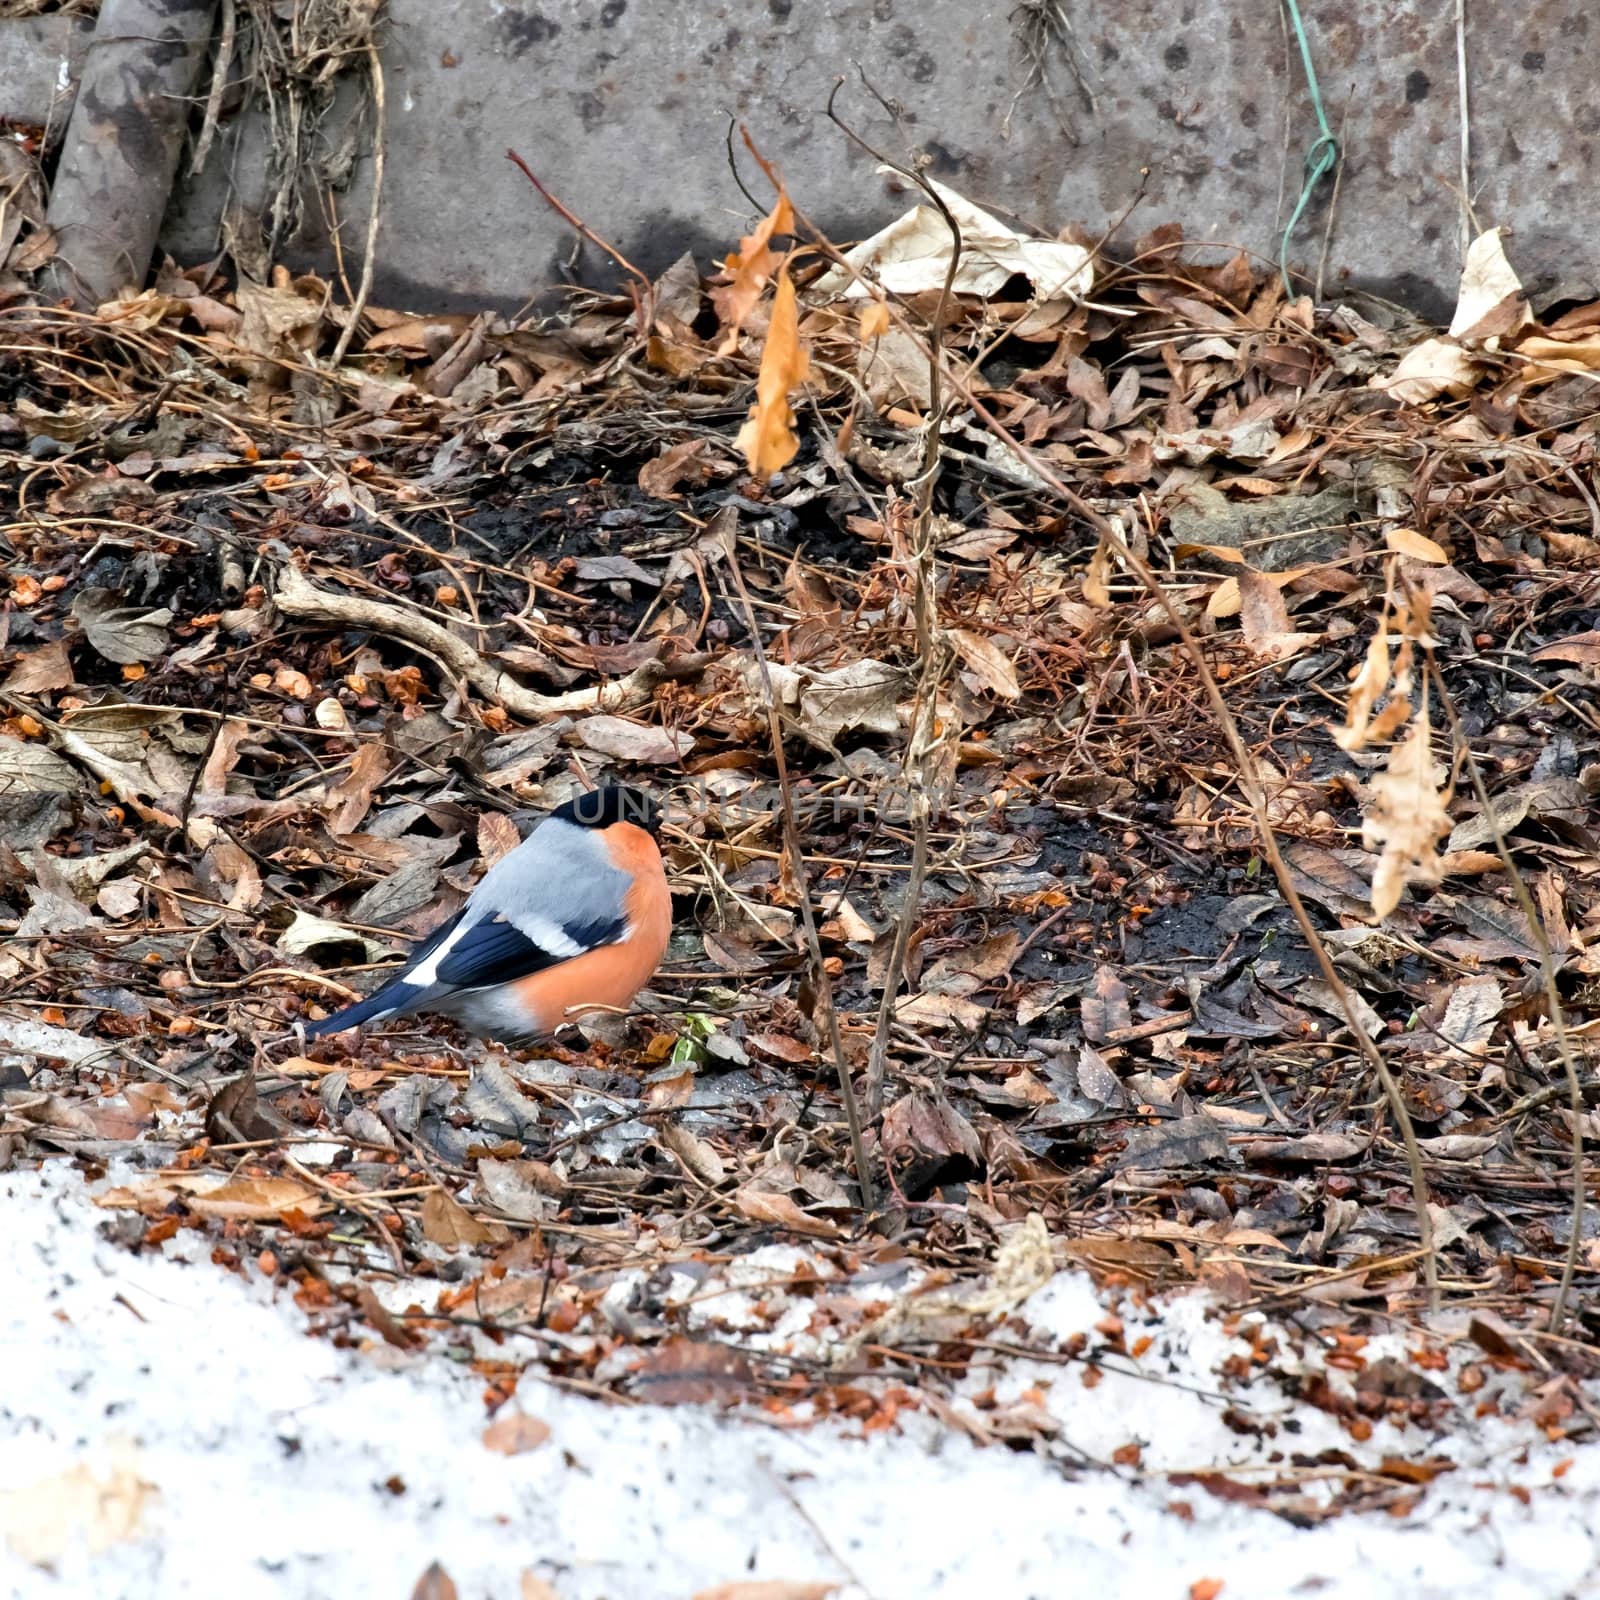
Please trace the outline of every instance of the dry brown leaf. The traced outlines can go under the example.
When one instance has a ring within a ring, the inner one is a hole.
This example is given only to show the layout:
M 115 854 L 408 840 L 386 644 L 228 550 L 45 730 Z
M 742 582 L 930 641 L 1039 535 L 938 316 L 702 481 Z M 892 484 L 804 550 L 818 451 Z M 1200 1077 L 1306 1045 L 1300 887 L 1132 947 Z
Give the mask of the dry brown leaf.
M 96 905 L 106 916 L 118 919 L 132 915 L 142 903 L 144 894 L 143 886 L 135 879 L 121 878 L 103 884 L 96 893 Z
M 1246 569 L 1237 576 L 1241 611 L 1241 630 L 1246 645 L 1256 653 L 1284 660 L 1318 641 L 1322 635 L 1294 632 L 1280 585 L 1270 576 Z
M 1443 548 L 1433 540 L 1409 528 L 1392 528 L 1386 531 L 1385 538 L 1388 549 L 1392 552 L 1416 560 L 1439 565 L 1449 565 L 1450 558 Z
M 383 328 L 366 341 L 365 348 L 370 354 L 393 350 L 415 357 L 438 357 L 451 347 L 461 336 L 472 328 L 475 317 L 469 312 L 406 317 Z
M 1556 376 L 1565 373 L 1583 374 L 1600 368 L 1600 336 L 1591 335 L 1585 338 L 1570 340 L 1532 336 L 1523 339 L 1517 346 L 1515 354 L 1530 360 L 1536 373 Z
M 1470 346 L 1486 345 L 1495 349 L 1500 338 L 1527 325 L 1532 318 L 1521 284 L 1505 253 L 1503 241 L 1506 230 L 1499 226 L 1481 233 L 1470 245 L 1460 280 L 1457 305 L 1448 332 L 1450 337 Z
M 64 638 L 45 645 L 19 658 L 4 681 L 3 688 L 14 693 L 31 694 L 45 692 L 71 687 L 75 680 L 69 654 L 70 641 Z
M 690 1172 L 707 1184 L 716 1187 L 726 1180 L 726 1167 L 716 1150 L 707 1142 L 679 1123 L 674 1122 L 664 1125 L 660 1135 L 661 1142 L 677 1157 Z
M 1017 699 L 1022 693 L 1013 663 L 992 639 L 965 629 L 953 629 L 949 636 L 959 656 L 985 689 L 1005 699 Z
M 1473 850 L 1449 851 L 1441 857 L 1441 869 L 1444 876 L 1474 876 L 1503 870 L 1503 862 L 1497 853 L 1491 851 Z
M 521 844 L 522 839 L 516 825 L 510 817 L 501 812 L 485 811 L 479 816 L 476 828 L 476 835 L 479 854 L 486 868 L 493 866 Z
M 1079 999 L 1084 1037 L 1098 1044 L 1106 1044 L 1111 1035 L 1130 1027 L 1132 1023 L 1131 1003 L 1127 985 L 1112 967 L 1103 964 L 1096 967 L 1092 991 L 1087 989 Z
M 951 287 L 952 293 L 990 299 L 1016 274 L 1028 278 L 1038 302 L 1075 301 L 1091 292 L 1094 273 L 1092 257 L 1085 247 L 1060 240 L 1032 238 L 1019 233 L 954 190 L 929 179 L 944 208 L 922 203 L 844 254 L 844 265 L 834 267 L 815 284 L 818 294 L 841 294 L 849 299 L 873 296 L 866 279 L 872 277 L 886 289 L 903 296 L 942 289 L 950 272 L 954 244 L 949 216 L 959 231 L 961 249 Z
M 882 1123 L 882 1148 L 887 1156 L 904 1149 L 923 1156 L 946 1157 L 963 1156 L 974 1161 L 982 1159 L 982 1146 L 972 1125 L 948 1102 L 915 1090 L 895 1102 L 885 1111 Z
M 742 238 L 738 253 L 726 257 L 725 266 L 732 277 L 731 284 L 713 286 L 710 293 L 719 318 L 727 331 L 720 353 L 729 354 L 736 348 L 740 329 L 784 258 L 770 246 L 773 236 L 793 233 L 794 227 L 793 210 L 786 194 L 780 187 L 778 198 L 772 210 L 749 236 Z
M 695 739 L 688 734 L 634 722 L 618 716 L 597 715 L 585 718 L 576 724 L 574 731 L 581 743 L 591 750 L 623 760 L 662 765 L 679 763 L 695 747 Z
M 1438 884 L 1442 875 L 1437 850 L 1438 841 L 1450 832 L 1451 823 L 1438 782 L 1430 745 L 1429 718 L 1424 704 L 1406 737 L 1392 747 L 1387 768 L 1371 780 L 1372 803 L 1362 830 L 1367 849 L 1383 848 L 1372 882 L 1371 899 L 1374 916 L 1380 920 L 1396 909 L 1407 883 Z
M 736 440 L 753 474 L 764 480 L 785 467 L 797 454 L 800 446 L 788 393 L 806 382 L 810 361 L 799 339 L 797 301 L 794 288 L 786 270 L 780 269 L 768 331 L 757 381 L 757 399 Z
M 634 1382 L 639 1394 L 653 1402 L 667 1405 L 725 1403 L 744 1397 L 755 1375 L 750 1360 L 741 1352 L 723 1345 L 673 1335 L 636 1363 Z
M 432 1243 L 447 1249 L 473 1248 L 484 1243 L 501 1243 L 510 1239 L 510 1233 L 502 1224 L 481 1221 L 443 1189 L 433 1189 L 424 1199 L 421 1216 L 424 1236 Z
M 1463 980 L 1452 993 L 1443 1018 L 1434 1031 L 1446 1045 L 1470 1058 L 1480 1059 L 1486 1055 L 1490 1041 L 1506 1004 L 1498 981 L 1492 977 Z
M 1553 660 L 1573 663 L 1584 666 L 1600 666 L 1600 631 L 1591 631 L 1571 635 L 1554 641 L 1531 652 L 1530 659 L 1536 661 Z
M 550 1191 L 552 1183 L 551 1169 L 543 1163 L 529 1160 L 506 1160 L 484 1157 L 478 1162 L 478 1189 L 485 1202 L 516 1221 L 535 1222 L 546 1220 L 555 1208 Z
M 489 1449 L 503 1455 L 512 1456 L 527 1453 L 545 1444 L 551 1436 L 551 1427 L 542 1420 L 517 1410 L 510 1410 L 496 1419 L 483 1433 L 482 1442 Z
M 459 1600 L 459 1590 L 443 1567 L 436 1561 L 429 1565 L 414 1588 L 411 1600 Z
M 735 1193 L 735 1201 L 741 1213 L 752 1221 L 784 1227 L 800 1233 L 827 1238 L 838 1237 L 839 1229 L 832 1224 L 804 1212 L 797 1203 L 785 1195 L 747 1185 Z
M 237 719 L 230 718 L 224 721 L 205 760 L 197 786 L 197 793 L 205 795 L 223 795 L 226 791 L 226 779 L 237 763 L 241 746 L 250 735 L 249 724 Z
M 1404 404 L 1419 405 L 1446 394 L 1459 398 L 1471 392 L 1484 370 L 1464 349 L 1448 340 L 1433 337 L 1416 346 L 1404 356 L 1392 374 L 1374 376 L 1368 387 L 1391 394 Z
M 211 881 L 212 886 L 225 895 L 228 908 L 240 912 L 252 911 L 259 904 L 263 893 L 263 884 L 256 862 L 238 843 L 219 830 L 215 841 L 207 848 L 201 861 L 201 873 Z
M 18 245 L 5 264 L 12 272 L 23 274 L 35 271 L 56 256 L 59 246 L 59 236 L 54 228 L 47 225 L 36 225 L 30 235 Z
M 864 342 L 880 337 L 889 331 L 891 324 L 890 313 L 886 302 L 874 300 L 862 308 L 858 329 L 858 337 Z
M 60 1474 L 23 1487 L 0 1493 L 0 1537 L 15 1555 L 34 1566 L 47 1567 L 73 1550 L 85 1547 L 94 1554 L 137 1535 L 145 1510 L 156 1494 L 153 1486 L 139 1476 L 137 1458 L 131 1444 L 113 1440 L 105 1471 L 83 1462 Z
M 284 1212 L 295 1211 L 311 1218 L 327 1209 L 327 1203 L 316 1189 L 297 1180 L 281 1178 L 236 1179 L 218 1183 L 214 1175 L 169 1173 L 140 1178 L 128 1185 L 116 1187 L 95 1197 L 95 1204 L 105 1208 L 131 1210 L 147 1215 L 159 1215 L 177 1199 L 197 1215 L 226 1219 L 264 1221 L 278 1220 Z
M 1084 600 L 1090 605 L 1098 609 L 1109 609 L 1111 605 L 1108 585 L 1111 572 L 1111 546 L 1103 539 L 1097 547 L 1083 581 L 1082 591 Z
M 242 316 L 230 342 L 247 353 L 267 359 L 250 363 L 251 369 L 263 376 L 276 370 L 274 358 L 295 360 L 314 345 L 327 301 L 327 285 L 311 276 L 291 280 L 284 273 L 281 280 L 269 286 L 242 279 L 235 293 Z
M 932 993 L 908 996 L 898 1002 L 895 1008 L 896 1019 L 910 1026 L 940 1030 L 954 1026 L 970 1032 L 982 1027 L 988 1016 L 988 1010 L 977 1002 L 953 995 Z
M 328 812 L 328 828 L 334 835 L 354 833 L 370 808 L 375 790 L 388 772 L 390 761 L 386 747 L 378 740 L 361 744 L 353 758 L 347 775 L 328 790 L 325 805 Z
M 167 624 L 173 620 L 173 612 L 167 608 L 120 604 L 119 596 L 112 590 L 96 587 L 80 591 L 70 608 L 89 642 L 100 655 L 115 663 L 129 665 L 153 661 L 168 645 Z
M 1345 727 L 1336 731 L 1334 736 L 1338 745 L 1347 752 L 1365 749 L 1375 706 L 1390 681 L 1387 608 L 1380 614 L 1374 635 L 1368 646 L 1362 666 L 1352 683 L 1347 704 L 1347 719 Z
M 964 995 L 972 993 L 984 984 L 1009 972 L 1021 942 L 1018 933 L 1008 931 L 943 955 L 923 974 L 922 987 L 925 992 Z
M 671 446 L 658 457 L 646 463 L 638 472 L 638 486 L 645 493 L 656 498 L 675 498 L 680 484 L 688 480 L 697 488 L 708 482 L 714 469 L 706 458 L 711 443 L 704 439 L 687 439 Z

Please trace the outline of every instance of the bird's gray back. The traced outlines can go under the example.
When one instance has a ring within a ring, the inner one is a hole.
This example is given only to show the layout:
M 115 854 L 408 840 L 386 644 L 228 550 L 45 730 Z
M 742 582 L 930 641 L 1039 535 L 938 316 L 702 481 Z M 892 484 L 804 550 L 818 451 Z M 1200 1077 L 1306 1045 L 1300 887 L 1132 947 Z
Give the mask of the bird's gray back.
M 594 830 L 551 817 L 540 824 L 528 838 L 491 868 L 469 898 L 467 911 L 503 913 L 514 923 L 536 920 L 554 920 L 571 929 L 608 922 L 623 914 L 630 876 L 612 862 L 602 837 Z

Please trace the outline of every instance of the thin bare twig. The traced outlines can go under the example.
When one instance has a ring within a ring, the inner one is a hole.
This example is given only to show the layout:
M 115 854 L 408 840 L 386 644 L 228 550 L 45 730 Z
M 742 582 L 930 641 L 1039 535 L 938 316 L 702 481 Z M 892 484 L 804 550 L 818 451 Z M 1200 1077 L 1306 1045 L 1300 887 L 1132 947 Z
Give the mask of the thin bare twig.
M 545 202 L 573 228 L 611 258 L 633 281 L 636 312 L 635 334 L 640 341 L 648 338 L 653 323 L 654 287 L 648 276 L 635 266 L 617 249 L 596 232 L 547 189 L 521 156 L 513 149 L 507 148 L 506 155 L 523 173 Z
M 374 279 L 385 169 L 385 80 L 377 45 L 368 37 L 366 48 L 373 91 L 375 124 L 373 142 L 373 186 L 361 273 L 356 295 L 349 309 L 348 317 L 330 359 L 330 365 L 337 367 L 344 358 L 355 335 L 370 295 Z
M 962 232 L 941 195 L 921 173 L 888 159 L 851 128 L 834 109 L 844 77 L 838 78 L 827 103 L 827 115 L 853 142 L 917 186 L 941 215 L 950 233 L 951 253 L 927 340 L 929 403 L 923 426 L 922 455 L 912 527 L 915 631 L 922 664 L 902 771 L 915 780 L 908 785 L 914 850 L 887 967 L 866 1078 L 866 1109 L 869 1120 L 881 1113 L 894 1008 L 920 906 L 930 850 L 931 792 L 937 785 L 939 752 L 944 742 L 938 731 L 938 697 L 951 652 L 937 624 L 937 571 L 932 524 L 933 496 L 940 468 L 944 396 L 941 336 L 962 254 Z
M 228 84 L 228 75 L 234 54 L 237 32 L 237 0 L 221 0 L 221 24 L 212 77 L 200 132 L 195 141 L 189 169 L 191 177 L 198 174 L 204 166 L 216 133 Z
M 864 1144 L 863 1122 L 842 1040 L 832 990 L 820 944 L 792 794 L 777 700 L 755 610 L 736 557 L 733 534 L 737 526 L 737 510 L 727 505 L 715 515 L 712 526 L 720 535 L 722 560 L 742 604 L 751 643 L 761 678 L 774 760 L 778 777 L 784 844 L 798 891 L 801 917 L 811 966 L 811 976 L 826 1023 L 848 1126 L 853 1161 L 864 1211 L 876 1210 L 876 1189 Z
M 1565 1076 L 1571 1118 L 1572 1182 L 1571 1231 L 1562 1273 L 1550 1313 L 1548 1329 L 1553 1335 L 1561 1332 L 1581 1250 L 1585 1197 L 1582 1123 L 1584 1111 L 1582 1089 L 1557 984 L 1554 958 L 1546 929 L 1525 880 L 1515 862 L 1493 806 L 1478 763 L 1431 645 L 1423 644 L 1428 674 L 1445 709 L 1456 751 L 1462 761 L 1483 816 L 1492 832 L 1496 850 L 1510 881 L 1519 906 L 1527 920 L 1539 953 L 1542 987 Z
M 1464 262 L 1477 226 L 1472 204 L 1470 160 L 1471 140 L 1468 73 L 1467 66 L 1465 0 L 1454 0 L 1459 110 L 1460 152 L 1461 253 Z

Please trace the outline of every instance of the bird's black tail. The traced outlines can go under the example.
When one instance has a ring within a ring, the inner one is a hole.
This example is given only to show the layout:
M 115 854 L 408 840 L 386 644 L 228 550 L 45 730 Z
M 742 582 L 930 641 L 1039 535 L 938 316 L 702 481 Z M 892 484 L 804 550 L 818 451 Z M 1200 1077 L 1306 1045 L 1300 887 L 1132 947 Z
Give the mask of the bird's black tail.
M 418 991 L 412 986 L 397 979 L 383 985 L 370 996 L 319 1021 L 308 1023 L 304 1030 L 307 1038 L 316 1038 L 350 1029 L 369 1022 L 380 1021 L 405 1010 Z

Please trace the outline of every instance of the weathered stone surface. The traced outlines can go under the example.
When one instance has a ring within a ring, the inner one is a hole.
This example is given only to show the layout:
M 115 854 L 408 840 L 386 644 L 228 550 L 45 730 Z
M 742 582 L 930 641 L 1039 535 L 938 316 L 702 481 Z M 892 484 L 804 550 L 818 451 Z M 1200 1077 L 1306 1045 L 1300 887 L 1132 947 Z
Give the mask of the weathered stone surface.
M 0 20 L 0 120 L 26 126 L 46 126 L 59 134 L 68 116 L 91 25 L 81 18 L 55 13 L 35 17 Z
M 1180 220 L 1194 237 L 1242 245 L 1270 259 L 1301 182 L 1303 154 L 1316 133 L 1302 67 L 1275 5 L 1221 0 L 1069 5 L 1088 94 L 1076 88 L 1060 40 L 1046 51 L 1054 96 L 1030 81 L 1015 0 L 393 0 L 387 48 L 389 172 L 380 245 L 379 298 L 418 305 L 517 304 L 560 273 L 573 237 L 504 158 L 514 145 L 557 194 L 644 268 L 659 268 L 688 246 L 703 258 L 728 247 L 751 215 L 726 166 L 726 114 L 743 119 L 807 212 L 841 236 L 886 222 L 906 201 L 824 115 L 834 78 L 847 76 L 840 109 L 877 146 L 898 156 L 907 143 L 860 85 L 855 65 L 905 111 L 909 138 L 926 149 L 934 175 L 992 208 L 1009 208 L 1045 231 L 1073 223 L 1097 235 L 1128 208 L 1148 167 L 1147 193 L 1119 237 L 1125 243 L 1159 220 Z M 1347 151 L 1323 273 L 1329 294 L 1356 283 L 1440 316 L 1453 302 L 1462 230 L 1454 10 L 1417 0 L 1302 0 L 1326 107 Z M 1476 222 L 1512 225 L 1511 257 L 1536 295 L 1599 293 L 1600 219 L 1587 179 L 1600 141 L 1600 15 L 1570 0 L 1531 0 L 1517 7 L 1466 8 Z M 226 188 L 259 189 L 259 124 L 174 209 L 164 241 L 187 260 L 211 254 Z M 351 276 L 365 237 L 367 163 L 337 208 Z M 1329 194 L 1324 191 L 1301 224 L 1290 256 L 1314 274 L 1323 254 Z M 326 240 L 303 240 L 300 259 L 328 266 Z M 580 273 L 606 275 L 592 247 L 582 247 Z M 741 154 L 746 181 L 762 200 L 767 186 Z

